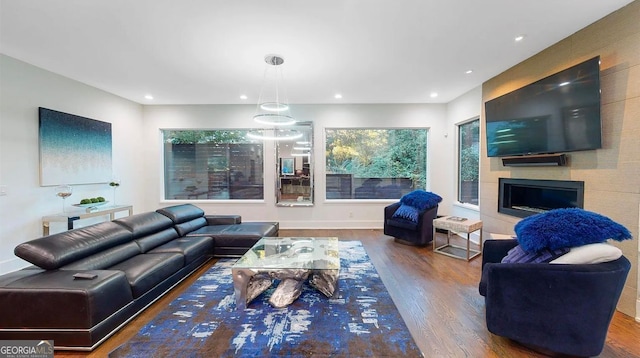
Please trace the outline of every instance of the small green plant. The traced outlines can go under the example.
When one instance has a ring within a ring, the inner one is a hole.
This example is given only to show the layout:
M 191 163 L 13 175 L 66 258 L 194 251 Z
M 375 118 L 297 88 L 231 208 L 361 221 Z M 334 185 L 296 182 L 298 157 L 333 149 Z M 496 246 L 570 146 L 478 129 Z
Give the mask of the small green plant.
M 104 197 L 96 197 L 94 198 L 85 198 L 80 201 L 81 206 L 83 204 L 85 204 L 102 203 L 106 201 Z

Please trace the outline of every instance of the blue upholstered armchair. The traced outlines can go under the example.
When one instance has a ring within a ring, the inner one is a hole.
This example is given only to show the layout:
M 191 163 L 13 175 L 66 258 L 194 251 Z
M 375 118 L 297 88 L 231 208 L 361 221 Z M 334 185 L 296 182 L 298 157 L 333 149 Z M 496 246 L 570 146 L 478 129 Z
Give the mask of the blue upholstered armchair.
M 433 238 L 433 221 L 437 215 L 438 206 L 428 209 L 419 212 L 417 222 L 413 222 L 402 218 L 394 217 L 393 216 L 397 209 L 402 205 L 398 202 L 385 207 L 384 212 L 384 234 L 390 236 L 394 237 L 397 242 L 410 245 L 423 246 L 431 242 Z
M 595 264 L 504 263 L 499 263 L 510 249 L 519 243 L 515 240 L 487 240 L 484 245 L 482 259 L 482 276 L 479 288 L 480 294 L 485 296 L 487 329 L 494 334 L 509 338 L 531 348 L 547 353 L 551 352 L 579 356 L 594 356 L 600 354 L 603 349 L 609 325 L 615 310 L 630 268 L 630 262 L 623 256 L 613 261 Z

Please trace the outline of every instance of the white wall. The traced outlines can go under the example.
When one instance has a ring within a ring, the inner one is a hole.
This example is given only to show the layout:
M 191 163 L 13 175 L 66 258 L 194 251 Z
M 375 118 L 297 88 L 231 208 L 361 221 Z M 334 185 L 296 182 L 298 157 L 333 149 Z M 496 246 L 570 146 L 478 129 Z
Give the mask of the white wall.
M 137 154 L 143 144 L 137 139 L 142 127 L 142 106 L 129 101 L 0 54 L 0 184 L 7 187 L 7 196 L 0 196 L 0 274 L 9 272 L 29 264 L 13 255 L 13 248 L 20 243 L 42 236 L 41 217 L 62 212 L 61 199 L 55 196 L 53 187 L 41 187 L 39 181 L 38 106 L 112 123 L 113 149 L 113 171 L 123 182 L 117 197 L 134 205 L 134 210 L 138 213 L 142 203 L 142 195 L 135 190 L 142 186 L 141 159 Z M 109 201 L 113 194 L 107 184 L 73 185 L 73 195 L 67 199 L 67 204 L 76 203 L 83 197 L 104 196 Z M 66 225 L 52 226 L 52 232 L 64 230 Z M 81 226 L 92 222 L 88 220 L 77 225 Z
M 446 123 L 446 106 L 441 104 L 377 105 L 292 105 L 292 113 L 298 120 L 314 122 L 314 149 L 315 205 L 311 207 L 275 207 L 275 153 L 271 142 L 265 148 L 265 201 L 212 203 L 204 201 L 194 201 L 209 214 L 241 214 L 244 221 L 270 220 L 279 221 L 282 228 L 382 228 L 383 207 L 394 200 L 372 201 L 325 201 L 324 196 L 324 166 L 325 128 L 348 127 L 429 128 L 428 179 L 429 190 L 442 194 L 445 204 L 454 199 L 450 194 L 451 179 L 448 175 L 452 164 L 445 153 L 450 151 L 452 138 L 443 136 L 448 130 Z M 162 201 L 162 183 L 158 178 L 162 176 L 161 147 L 160 129 L 179 128 L 183 129 L 218 128 L 253 128 L 254 105 L 199 105 L 195 106 L 145 106 L 144 111 L 144 142 L 148 144 L 143 155 L 148 166 L 145 170 L 148 176 L 145 181 L 148 185 L 145 193 L 146 207 L 158 207 L 182 201 Z M 269 178 L 273 178 L 273 185 L 269 185 Z

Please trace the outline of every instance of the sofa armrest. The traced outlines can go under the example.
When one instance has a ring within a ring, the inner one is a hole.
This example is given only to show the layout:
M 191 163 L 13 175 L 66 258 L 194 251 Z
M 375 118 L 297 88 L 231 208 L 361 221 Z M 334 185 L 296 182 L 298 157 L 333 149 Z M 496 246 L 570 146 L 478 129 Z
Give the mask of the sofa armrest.
M 230 225 L 239 224 L 242 222 L 241 217 L 240 215 L 205 215 L 205 218 L 207 222 L 207 225 Z
M 395 202 L 397 203 L 394 203 L 385 207 L 384 210 L 384 217 L 385 221 L 391 218 L 395 212 L 401 205 L 401 203 L 399 202 Z
M 517 239 L 507 239 L 505 240 L 485 240 L 482 250 L 482 261 L 481 272 L 482 270 L 481 279 L 479 285 L 479 292 L 482 296 L 486 296 L 488 276 L 486 268 L 488 264 L 492 264 L 501 263 L 501 261 L 507 254 L 509 250 L 518 245 Z
M 502 259 L 506 256 L 509 250 L 518 245 L 517 239 L 506 239 L 504 240 L 485 240 L 482 251 L 482 269 L 488 263 L 500 263 Z
M 433 237 L 433 220 L 437 218 L 438 205 L 420 212 L 419 219 L 419 225 L 421 225 L 421 230 L 425 236 Z

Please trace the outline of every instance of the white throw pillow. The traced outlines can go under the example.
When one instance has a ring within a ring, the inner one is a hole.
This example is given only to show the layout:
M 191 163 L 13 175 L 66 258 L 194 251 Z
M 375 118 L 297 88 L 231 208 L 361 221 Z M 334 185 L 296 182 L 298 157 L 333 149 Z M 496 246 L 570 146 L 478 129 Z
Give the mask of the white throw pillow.
M 622 251 L 617 247 L 604 243 L 594 243 L 575 247 L 572 247 L 569 252 L 550 262 L 550 264 L 592 264 L 612 261 L 622 257 Z

